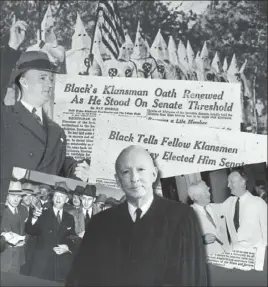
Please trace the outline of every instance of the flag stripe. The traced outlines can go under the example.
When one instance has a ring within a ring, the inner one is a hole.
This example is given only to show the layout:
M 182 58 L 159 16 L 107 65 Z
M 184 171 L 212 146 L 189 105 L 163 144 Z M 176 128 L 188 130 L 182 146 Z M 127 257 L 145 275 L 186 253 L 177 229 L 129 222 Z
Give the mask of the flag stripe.
M 123 29 L 122 29 L 117 5 L 111 1 L 99 1 L 99 4 L 97 12 L 98 16 L 98 22 L 100 26 L 102 37 L 103 43 L 116 59 L 119 54 L 119 49 L 125 40 L 124 33 Z
M 117 53 L 119 53 L 119 49 L 117 43 L 107 28 L 104 24 L 102 26 L 103 30 L 106 34 L 112 43 L 113 43 Z
M 103 43 L 109 50 L 113 55 L 116 59 L 118 56 L 118 55 L 113 49 L 110 45 L 109 42 L 106 41 L 105 37 L 102 38 Z

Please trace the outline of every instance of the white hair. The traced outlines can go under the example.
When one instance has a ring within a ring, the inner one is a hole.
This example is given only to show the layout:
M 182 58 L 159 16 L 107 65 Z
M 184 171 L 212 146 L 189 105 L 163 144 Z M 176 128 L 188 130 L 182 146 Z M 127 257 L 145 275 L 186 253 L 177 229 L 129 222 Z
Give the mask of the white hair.
M 205 184 L 206 185 L 205 181 L 201 180 L 192 184 L 188 187 L 188 194 L 190 198 L 192 201 L 196 201 L 197 195 L 198 195 L 200 191 L 198 187 L 200 187 L 200 186 Z

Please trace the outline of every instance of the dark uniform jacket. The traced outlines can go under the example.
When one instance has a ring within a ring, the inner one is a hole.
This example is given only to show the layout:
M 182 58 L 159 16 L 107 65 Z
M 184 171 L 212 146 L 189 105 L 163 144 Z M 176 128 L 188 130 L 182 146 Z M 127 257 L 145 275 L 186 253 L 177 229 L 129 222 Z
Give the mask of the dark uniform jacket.
M 207 279 L 205 253 L 200 228 L 194 213 L 189 206 L 155 196 L 152 204 L 147 212 L 137 223 L 132 221 L 126 202 L 115 207 L 101 212 L 94 216 L 88 225 L 77 255 L 73 263 L 71 271 L 66 281 L 66 286 L 207 286 Z
M 32 267 L 30 272 L 30 276 L 37 277 L 48 280 L 57 281 L 63 281 L 67 274 L 71 265 L 73 256 L 71 252 L 73 252 L 75 247 L 75 238 L 76 240 L 74 221 L 73 216 L 64 211 L 63 211 L 61 223 L 58 223 L 53 209 L 52 207 L 43 211 L 43 213 L 37 221 L 32 225 L 32 217 L 30 216 L 27 221 L 25 227 L 26 233 L 37 236 L 37 242 L 33 258 Z M 61 255 L 57 255 L 52 249 L 60 244 L 67 244 L 71 251 Z
M 1 71 L 1 102 L 1 193 L 1 198 L 4 202 L 8 189 L 9 180 L 12 174 L 12 169 L 14 166 L 67 177 L 73 177 L 74 170 L 76 166 L 76 161 L 70 157 L 66 157 L 66 137 L 64 131 L 59 125 L 54 122 L 43 112 L 43 125 L 40 124 L 22 104 L 18 102 L 13 106 L 4 106 L 4 98 L 6 89 L 2 87 L 7 85 L 11 70 L 18 58 L 18 52 L 10 48 L 6 47 L 1 53 L 1 57 L 5 59 L 2 64 Z

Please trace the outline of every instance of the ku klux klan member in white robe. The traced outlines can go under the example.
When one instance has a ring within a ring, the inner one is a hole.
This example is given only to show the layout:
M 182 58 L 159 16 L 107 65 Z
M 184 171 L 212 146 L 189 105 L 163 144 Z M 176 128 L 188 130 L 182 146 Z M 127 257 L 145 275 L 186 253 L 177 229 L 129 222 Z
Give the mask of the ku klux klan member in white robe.
M 138 24 L 133 52 L 131 56 L 131 60 L 136 64 L 139 78 L 158 78 L 157 64 L 155 59 L 150 55 L 150 49 L 147 41 L 143 35 L 142 34 L 140 26 L 140 22 Z
M 89 71 L 89 75 L 96 76 L 104 76 L 105 74 L 105 61 L 110 60 L 112 55 L 107 50 L 104 45 L 102 41 L 102 37 L 101 30 L 99 26 L 99 24 L 97 24 L 96 29 L 94 36 L 93 43 L 92 51 L 93 57 L 92 62 L 90 65 Z
M 179 66 L 177 51 L 176 45 L 174 40 L 172 36 L 169 36 L 168 49 L 168 55 L 170 64 L 175 68 L 175 79 L 181 80 L 183 77 L 183 73 Z
M 195 57 L 194 52 L 192 48 L 189 39 L 187 42 L 186 51 L 188 62 L 191 78 L 191 80 L 196 80 L 197 82 L 197 74 L 195 70 Z
M 88 59 L 90 52 L 91 40 L 87 33 L 87 32 L 81 19 L 79 14 L 77 12 L 77 16 L 74 33 L 72 37 L 72 48 L 66 52 L 66 57 L 67 73 L 70 75 L 85 75 L 87 71 L 87 67 L 89 59 Z
M 47 54 L 50 61 L 54 66 L 56 71 L 60 73 L 66 73 L 65 55 L 65 51 L 64 47 L 58 44 L 56 36 L 54 32 L 55 22 L 52 13 L 50 5 L 49 4 L 47 10 L 41 23 L 41 40 L 40 37 L 40 30 L 37 31 L 37 44 L 29 47 L 26 51 L 41 51 Z
M 157 63 L 157 67 L 158 73 L 160 79 L 176 79 L 176 71 L 174 66 L 170 64 L 169 59 L 168 48 L 165 41 L 162 36 L 161 31 L 160 29 L 159 29 L 154 41 L 152 45 L 150 50 L 152 57 L 154 57 Z
M 187 56 L 187 52 L 185 47 L 182 41 L 180 40 L 177 51 L 178 56 L 179 66 L 183 73 L 183 75 L 182 79 L 185 80 L 190 80 L 191 78 L 191 72 L 189 68 L 188 58 Z
M 226 73 L 224 72 L 223 67 L 220 61 L 220 59 L 218 55 L 218 52 L 216 52 L 211 64 L 211 70 L 213 74 L 214 72 L 215 77 L 215 81 L 220 82 L 228 82 Z
M 130 60 L 130 57 L 133 52 L 133 49 L 134 45 L 129 35 L 127 33 L 125 36 L 125 41 L 122 45 L 119 50 L 119 54 L 118 59 L 113 58 L 104 62 L 104 76 L 113 77 L 137 77 L 137 68 L 134 62 Z
M 227 57 L 224 58 L 222 69 L 223 67 L 223 72 L 225 72 L 226 73 L 228 69 L 228 66 Z
M 206 74 L 211 74 L 210 68 L 211 69 L 210 63 L 209 54 L 207 47 L 206 41 L 205 41 L 199 56 L 197 59 L 196 63 L 197 69 L 197 76 L 199 81 L 205 81 L 209 80 L 206 78 L 211 76 Z

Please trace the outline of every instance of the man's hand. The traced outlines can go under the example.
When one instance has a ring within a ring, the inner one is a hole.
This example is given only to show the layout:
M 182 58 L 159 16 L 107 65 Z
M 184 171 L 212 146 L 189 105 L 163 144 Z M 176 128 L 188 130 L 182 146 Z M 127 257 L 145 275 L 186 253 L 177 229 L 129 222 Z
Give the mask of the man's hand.
M 16 50 L 18 49 L 18 48 L 24 40 L 25 38 L 25 34 L 27 27 L 27 23 L 24 21 L 16 21 L 15 14 L 13 17 L 12 24 L 10 30 L 10 36 L 8 45 L 12 48 Z
M 15 235 L 11 232 L 3 232 L 1 235 L 4 237 L 7 242 L 11 240 L 14 236 Z
M 67 245 L 65 244 L 61 244 L 61 245 L 59 244 L 58 246 L 53 248 L 53 251 L 58 255 L 64 254 L 65 253 L 70 252 L 70 251 Z
M 80 232 L 78 235 L 80 238 L 84 238 L 83 237 L 85 233 L 85 231 Z
M 33 218 L 34 218 L 38 219 L 42 214 L 42 208 L 40 209 L 35 208 L 33 212 Z
M 206 244 L 211 244 L 215 242 L 216 240 L 216 236 L 214 234 L 208 233 L 204 235 L 203 238 L 203 243 Z
M 83 163 L 78 163 L 76 169 L 75 167 L 75 171 L 74 174 L 83 181 L 87 182 L 89 177 L 90 170 L 90 166 L 86 163 L 86 161 L 81 162 Z
M 26 245 L 25 244 L 25 240 L 21 240 L 14 246 L 19 247 Z

